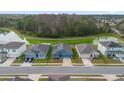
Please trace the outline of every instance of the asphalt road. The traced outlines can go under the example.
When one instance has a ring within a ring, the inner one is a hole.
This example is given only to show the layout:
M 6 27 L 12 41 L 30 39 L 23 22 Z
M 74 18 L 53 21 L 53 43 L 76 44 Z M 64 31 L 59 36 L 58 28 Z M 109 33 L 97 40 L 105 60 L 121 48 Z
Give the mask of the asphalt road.
M 100 67 L 85 67 L 81 66 L 69 67 L 61 67 L 51 66 L 53 67 L 49 66 L 41 67 L 42 66 L 30 67 L 19 67 L 13 66 L 15 67 L 0 67 L 0 74 L 4 74 L 6 75 L 11 74 L 13 75 L 18 74 L 16 75 L 21 74 L 124 74 L 124 67 L 122 66 L 117 66 L 115 67 L 116 66 L 110 67 L 111 66 L 102 67 L 98 66 Z

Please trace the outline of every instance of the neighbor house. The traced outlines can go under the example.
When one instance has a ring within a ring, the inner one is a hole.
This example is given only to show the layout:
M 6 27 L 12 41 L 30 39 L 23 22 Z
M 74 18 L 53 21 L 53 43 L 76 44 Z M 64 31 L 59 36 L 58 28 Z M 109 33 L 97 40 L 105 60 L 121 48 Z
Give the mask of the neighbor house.
M 24 51 L 26 51 L 26 43 L 24 42 L 10 42 L 6 44 L 4 44 L 3 48 L 4 46 L 3 51 L 7 52 L 7 57 L 17 57 L 21 56 Z
M 103 42 L 99 42 L 98 45 L 98 49 L 101 53 L 107 57 L 110 57 L 114 59 L 118 59 L 122 62 L 124 62 L 124 45 L 122 43 L 111 41 L 101 41 Z
M 62 58 L 71 58 L 73 54 L 72 51 L 71 47 L 69 46 L 71 45 L 65 44 L 58 44 L 53 47 L 52 57 L 55 58 L 59 59 Z
M 49 45 L 42 44 L 38 44 L 36 45 L 31 45 L 33 46 L 29 49 L 31 50 L 28 50 L 25 54 L 25 62 L 35 59 L 43 59 L 47 58 L 47 54 L 49 49 Z
M 93 45 L 89 44 L 78 44 L 77 46 L 76 44 L 76 49 L 80 58 L 85 58 L 89 59 L 98 58 L 100 54 L 94 47 Z

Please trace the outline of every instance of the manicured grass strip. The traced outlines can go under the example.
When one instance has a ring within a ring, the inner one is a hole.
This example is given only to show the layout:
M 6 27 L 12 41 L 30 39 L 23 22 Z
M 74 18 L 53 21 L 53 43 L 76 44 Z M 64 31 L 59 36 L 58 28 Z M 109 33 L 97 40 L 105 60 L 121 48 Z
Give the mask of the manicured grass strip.
M 48 78 L 40 78 L 39 81 L 48 81 Z
M 50 39 L 52 40 L 46 39 L 26 39 L 30 42 L 28 43 L 35 44 L 46 43 L 57 44 L 55 43 L 60 43 L 73 44 L 86 43 L 92 43 L 94 39 L 93 37 L 89 37 L 91 38 L 86 38 L 74 39 L 70 40 L 72 39 Z
M 78 66 L 83 65 L 83 63 L 81 59 L 82 58 L 79 58 L 78 54 L 75 47 L 74 46 L 72 47 L 73 57 L 71 59 L 73 65 Z

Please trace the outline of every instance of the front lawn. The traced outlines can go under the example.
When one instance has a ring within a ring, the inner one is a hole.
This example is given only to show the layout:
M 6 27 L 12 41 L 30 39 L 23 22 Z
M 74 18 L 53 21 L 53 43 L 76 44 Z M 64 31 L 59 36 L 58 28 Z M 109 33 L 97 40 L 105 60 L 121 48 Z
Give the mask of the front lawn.
M 102 55 L 101 57 L 97 59 L 93 59 L 92 62 L 94 64 L 123 64 L 119 61 L 118 61 L 111 59 L 107 57 L 105 57 Z
M 22 55 L 13 62 L 14 63 L 23 63 L 25 59 L 25 55 L 24 54 Z
M 72 49 L 73 55 L 71 59 L 73 65 L 76 66 L 82 66 L 83 64 L 83 63 L 77 52 L 75 47 L 73 45 Z

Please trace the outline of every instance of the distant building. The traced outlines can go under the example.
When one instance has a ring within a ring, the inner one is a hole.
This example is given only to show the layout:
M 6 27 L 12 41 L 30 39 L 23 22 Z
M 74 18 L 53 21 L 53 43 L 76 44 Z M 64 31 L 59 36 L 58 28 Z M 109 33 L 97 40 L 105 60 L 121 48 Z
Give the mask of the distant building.
M 98 58 L 100 54 L 94 47 L 93 45 L 89 44 L 78 44 L 77 46 L 76 44 L 76 49 L 80 58 L 88 58 L 89 59 Z
M 111 58 L 118 59 L 122 62 L 124 62 L 124 45 L 118 42 L 119 43 L 112 41 L 101 41 L 103 42 L 99 42 L 98 45 L 98 50 L 104 55 Z
M 48 75 L 48 80 L 51 81 L 65 81 L 70 79 L 70 76 L 68 75 Z
M 61 59 L 62 58 L 71 58 L 73 54 L 72 51 L 71 47 L 69 46 L 71 45 L 65 44 L 58 44 L 54 46 L 52 54 L 53 58 Z
M 47 58 L 48 51 L 50 46 L 48 45 L 40 44 L 36 44 L 38 45 L 33 45 L 30 50 L 28 50 L 25 54 L 25 62 L 35 59 L 43 59 Z

